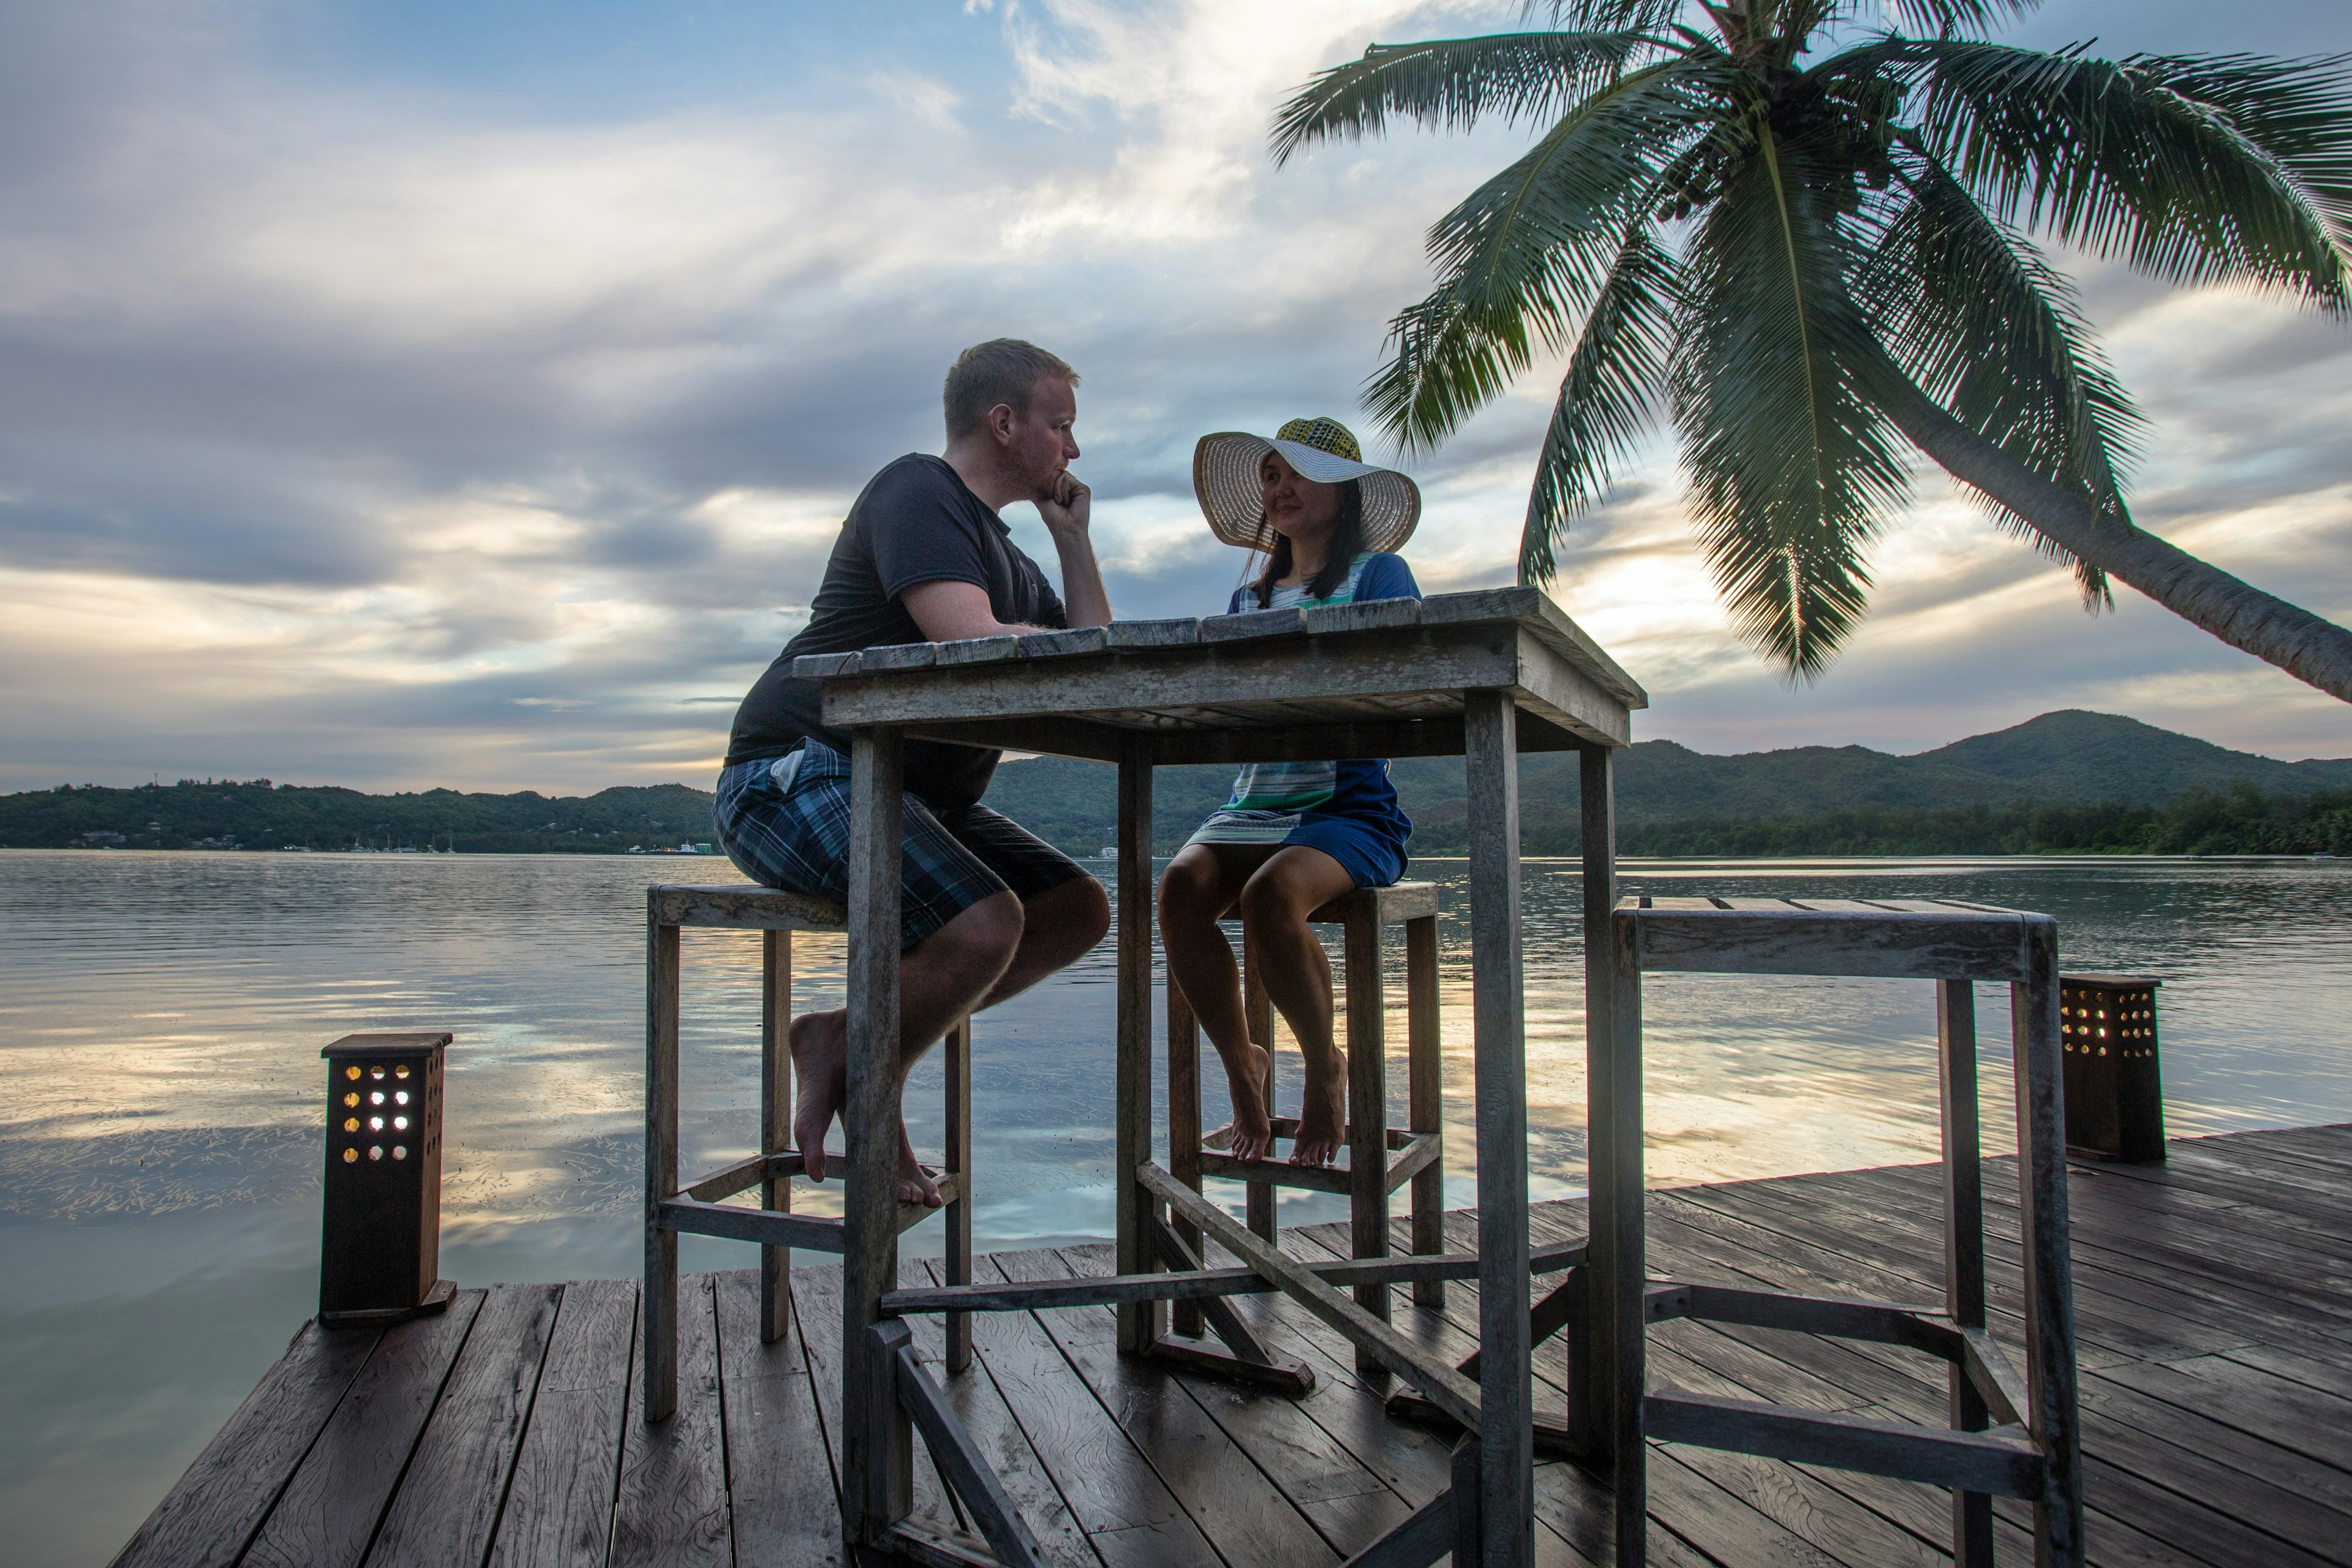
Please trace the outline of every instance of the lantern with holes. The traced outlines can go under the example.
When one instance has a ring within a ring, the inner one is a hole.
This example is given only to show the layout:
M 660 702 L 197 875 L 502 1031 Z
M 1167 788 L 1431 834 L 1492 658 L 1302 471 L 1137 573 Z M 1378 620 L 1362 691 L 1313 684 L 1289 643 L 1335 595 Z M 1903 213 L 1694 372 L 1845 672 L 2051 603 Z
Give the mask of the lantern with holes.
M 2157 979 L 2143 976 L 2101 973 L 2061 975 L 2062 1034 L 2064 1051 L 2066 1140 L 2071 1152 L 2125 1162 L 2161 1162 L 2166 1156 L 2156 1008 Z
M 447 1032 L 348 1035 L 321 1050 L 329 1065 L 320 1319 L 326 1327 L 379 1326 L 446 1307 L 456 1287 L 436 1276 L 444 1050 L 453 1038 Z

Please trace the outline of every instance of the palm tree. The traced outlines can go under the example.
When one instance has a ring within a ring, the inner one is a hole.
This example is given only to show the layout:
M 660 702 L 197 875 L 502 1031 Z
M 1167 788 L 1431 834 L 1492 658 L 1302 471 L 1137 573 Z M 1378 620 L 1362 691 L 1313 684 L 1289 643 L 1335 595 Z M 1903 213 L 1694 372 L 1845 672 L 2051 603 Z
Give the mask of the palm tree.
M 1278 113 L 1273 141 L 1278 163 L 1314 142 L 1381 132 L 1391 114 L 1452 131 L 1491 118 L 1545 126 L 1532 149 L 1438 221 L 1428 237 L 1439 285 L 1391 322 L 1392 351 L 1364 399 L 1405 450 L 1435 445 L 1547 351 L 1568 360 L 1530 496 L 1519 556 L 1522 581 L 1549 582 L 1558 542 L 1661 411 L 1677 428 L 1700 542 L 1740 635 L 1798 681 L 1822 672 L 1867 607 L 1867 549 L 1909 499 L 1909 443 L 1943 466 L 2007 528 L 2072 567 L 2087 609 L 2102 608 L 2116 577 L 2218 637 L 2341 699 L 2352 701 L 2352 632 L 2262 592 L 2132 525 L 2123 478 L 2140 416 L 2099 355 L 2067 282 L 2033 242 L 2038 236 L 2182 285 L 2233 281 L 2286 293 L 2338 320 L 2352 314 L 2352 114 L 2339 58 L 2287 62 L 2244 56 L 2091 58 L 2084 46 L 2047 54 L 1985 42 L 1984 30 L 2037 0 L 1556 0 L 1552 30 L 1371 48 L 1316 78 Z M 1813 58 L 1821 35 L 1850 37 L 1864 14 L 1898 26 Z

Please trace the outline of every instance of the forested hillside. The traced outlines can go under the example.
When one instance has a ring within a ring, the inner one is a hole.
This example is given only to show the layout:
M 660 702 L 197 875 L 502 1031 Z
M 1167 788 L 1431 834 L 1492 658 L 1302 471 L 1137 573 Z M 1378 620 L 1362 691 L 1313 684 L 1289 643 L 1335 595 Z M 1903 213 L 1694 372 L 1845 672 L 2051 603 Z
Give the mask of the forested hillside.
M 1665 740 L 1642 742 L 1621 754 L 1617 773 L 1621 850 L 1639 855 L 1992 854 L 2067 849 L 2195 853 L 2352 853 L 2352 759 L 2288 763 L 2233 751 L 2116 716 L 2066 710 L 1916 755 L 1896 756 L 1855 746 L 1710 756 Z M 384 795 L 254 780 L 129 788 L 66 787 L 0 796 L 0 847 L 407 848 L 489 852 L 624 852 L 713 841 L 709 794 L 683 784 L 611 788 L 588 796 L 466 795 L 446 790 Z M 1066 850 L 1089 855 L 1113 839 L 1114 772 L 1104 764 L 1034 757 L 1000 765 L 988 803 Z M 1420 856 L 1459 854 L 1465 844 L 1462 766 L 1457 759 L 1407 759 L 1393 767 Z M 1550 753 L 1521 759 L 1523 844 L 1529 854 L 1570 854 L 1579 848 L 1576 758 Z M 1234 770 L 1223 766 L 1161 769 L 1155 781 L 1155 841 L 1171 850 L 1227 795 Z

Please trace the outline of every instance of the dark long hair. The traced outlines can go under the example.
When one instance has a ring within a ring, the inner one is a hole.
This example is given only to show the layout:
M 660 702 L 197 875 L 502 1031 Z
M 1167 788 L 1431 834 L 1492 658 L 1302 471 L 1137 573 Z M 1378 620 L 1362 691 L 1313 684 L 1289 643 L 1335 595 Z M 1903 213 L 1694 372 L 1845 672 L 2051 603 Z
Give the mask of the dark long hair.
M 1308 598 L 1327 597 L 1344 579 L 1364 543 L 1362 495 L 1360 480 L 1350 479 L 1340 483 L 1337 519 L 1324 562 L 1307 586 Z M 1268 607 L 1277 580 L 1292 571 L 1292 542 L 1286 535 L 1276 532 L 1267 568 L 1250 588 L 1260 608 Z

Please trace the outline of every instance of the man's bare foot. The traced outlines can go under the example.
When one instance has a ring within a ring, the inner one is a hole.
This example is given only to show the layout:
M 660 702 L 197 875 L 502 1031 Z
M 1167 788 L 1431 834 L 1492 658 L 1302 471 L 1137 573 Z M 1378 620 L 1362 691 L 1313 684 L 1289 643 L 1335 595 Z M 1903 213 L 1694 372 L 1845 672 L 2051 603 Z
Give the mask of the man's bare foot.
M 845 1099 L 846 1010 L 806 1014 L 792 1021 L 788 1037 L 799 1092 L 793 1124 L 794 1146 L 803 1153 L 804 1168 L 811 1180 L 823 1181 L 825 1175 L 824 1140 Z
M 901 1204 L 919 1203 L 929 1208 L 940 1208 L 944 1203 L 929 1173 L 918 1162 L 902 1121 L 899 1129 L 900 1143 L 896 1196 Z
M 1272 1151 L 1273 1134 L 1263 1088 L 1269 1057 L 1265 1048 L 1253 1043 L 1247 1047 L 1245 1071 L 1237 1073 L 1227 1064 L 1227 1076 L 1234 1109 L 1234 1121 L 1203 1138 L 1204 1147 L 1230 1150 L 1234 1158 L 1254 1161 L 1265 1159 Z
M 1346 1106 L 1343 1057 L 1334 1050 L 1329 1060 L 1318 1063 L 1314 1056 L 1308 1058 L 1302 1111 L 1290 1161 L 1293 1165 L 1325 1165 L 1330 1163 L 1341 1145 Z

